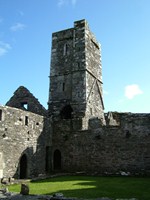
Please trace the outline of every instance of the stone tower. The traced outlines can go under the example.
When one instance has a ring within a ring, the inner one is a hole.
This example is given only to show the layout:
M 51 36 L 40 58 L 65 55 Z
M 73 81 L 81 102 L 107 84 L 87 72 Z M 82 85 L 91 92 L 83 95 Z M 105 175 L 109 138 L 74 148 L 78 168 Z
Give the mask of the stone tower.
M 105 124 L 104 113 L 104 109 L 102 93 L 102 74 L 101 59 L 100 46 L 91 32 L 87 23 L 86 20 L 82 20 L 74 22 L 74 27 L 69 29 L 56 32 L 52 34 L 51 64 L 50 77 L 49 106 L 49 113 L 52 117 L 55 122 L 62 119 L 80 119 L 82 122 L 82 129 L 86 129 L 90 118 L 97 117 L 102 125 Z

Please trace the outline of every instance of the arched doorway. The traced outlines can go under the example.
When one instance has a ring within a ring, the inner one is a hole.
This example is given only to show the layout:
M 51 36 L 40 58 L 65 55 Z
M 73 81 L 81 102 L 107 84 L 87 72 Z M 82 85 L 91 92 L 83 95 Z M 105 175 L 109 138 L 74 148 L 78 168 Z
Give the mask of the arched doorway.
M 20 179 L 24 179 L 27 178 L 27 157 L 24 153 L 24 156 L 23 154 L 20 160 Z
M 54 170 L 61 170 L 61 153 L 58 149 L 54 151 L 53 160 L 53 166 Z

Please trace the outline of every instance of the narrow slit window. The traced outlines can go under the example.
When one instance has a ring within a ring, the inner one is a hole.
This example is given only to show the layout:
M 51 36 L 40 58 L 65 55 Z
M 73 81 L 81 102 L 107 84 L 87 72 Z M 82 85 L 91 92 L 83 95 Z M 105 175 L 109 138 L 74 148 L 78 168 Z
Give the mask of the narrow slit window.
M 77 66 L 79 70 L 80 67 L 80 62 L 77 62 Z
M 65 91 L 65 83 L 63 83 L 63 87 L 62 90 Z
M 66 43 L 64 46 L 64 56 L 67 55 L 68 55 L 68 45 Z
M 0 121 L 2 121 L 2 110 L 0 110 Z
M 92 116 L 93 113 L 92 108 L 90 108 L 90 112 Z
M 28 126 L 28 116 L 25 116 L 25 125 Z

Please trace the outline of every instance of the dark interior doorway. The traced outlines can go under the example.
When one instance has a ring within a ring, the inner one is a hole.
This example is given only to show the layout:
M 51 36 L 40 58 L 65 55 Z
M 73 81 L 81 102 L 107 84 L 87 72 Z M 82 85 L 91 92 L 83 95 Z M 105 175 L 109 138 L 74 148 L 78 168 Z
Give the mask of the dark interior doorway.
M 61 153 L 58 149 L 54 151 L 53 159 L 54 169 L 55 170 L 61 170 Z
M 23 154 L 20 160 L 20 179 L 26 179 L 27 177 L 27 157 L 24 153 L 24 156 Z
M 62 119 L 71 119 L 72 118 L 72 114 L 73 110 L 71 106 L 69 105 L 67 105 L 61 110 L 60 115 Z

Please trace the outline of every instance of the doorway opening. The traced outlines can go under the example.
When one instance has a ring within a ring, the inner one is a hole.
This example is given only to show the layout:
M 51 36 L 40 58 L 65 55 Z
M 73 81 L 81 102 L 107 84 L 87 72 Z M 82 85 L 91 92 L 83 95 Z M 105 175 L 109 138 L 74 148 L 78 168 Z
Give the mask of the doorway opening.
M 54 151 L 53 160 L 53 164 L 54 170 L 61 170 L 61 153 L 58 149 Z
M 62 119 L 71 119 L 72 118 L 72 114 L 73 110 L 71 106 L 69 105 L 67 105 L 61 110 L 60 115 Z
M 23 154 L 20 160 L 20 179 L 26 179 L 27 177 L 27 157 L 24 153 L 24 156 Z

